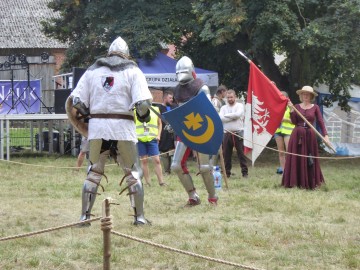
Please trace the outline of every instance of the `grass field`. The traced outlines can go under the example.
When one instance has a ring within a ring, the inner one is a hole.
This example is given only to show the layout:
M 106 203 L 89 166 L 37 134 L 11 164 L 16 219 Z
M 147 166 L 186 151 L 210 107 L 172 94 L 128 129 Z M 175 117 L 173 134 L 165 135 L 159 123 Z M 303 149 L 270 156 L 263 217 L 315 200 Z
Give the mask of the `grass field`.
M 152 222 L 152 226 L 136 227 L 132 225 L 132 211 L 127 197 L 119 194 L 118 184 L 122 177 L 119 168 L 110 162 L 105 171 L 110 183 L 102 180 L 106 192 L 97 197 L 93 210 L 95 216 L 101 215 L 102 200 L 110 196 L 119 205 L 111 205 L 114 231 L 178 249 L 259 269 L 360 269 L 360 159 L 338 160 L 320 160 L 326 183 L 320 189 L 312 191 L 296 189 L 285 189 L 280 187 L 281 177 L 275 174 L 278 164 L 277 153 L 267 150 L 249 170 L 249 179 L 243 179 L 238 165 L 234 159 L 234 176 L 229 179 L 229 188 L 220 190 L 218 207 L 208 205 L 204 186 L 199 176 L 195 176 L 196 171 L 195 162 L 188 163 L 203 204 L 192 208 L 184 208 L 187 197 L 175 174 L 164 177 L 169 186 L 159 187 L 153 173 L 152 187 L 145 187 L 145 215 Z M 38 156 L 30 157 L 12 156 L 13 163 L 0 161 L 1 178 L 0 203 L 0 238 L 58 226 L 78 221 L 80 213 L 82 184 L 86 173 L 85 166 L 79 173 L 69 168 L 75 165 L 75 157 Z M 0 269 L 102 269 L 102 232 L 98 221 L 87 228 L 70 228 L 25 238 L 0 242 Z M 234 267 L 165 250 L 133 241 L 116 235 L 112 235 L 111 255 L 111 269 L 239 269 Z
M 30 147 L 31 145 L 31 133 L 30 128 L 10 128 L 10 136 L 11 140 L 10 141 L 10 145 L 13 146 Z

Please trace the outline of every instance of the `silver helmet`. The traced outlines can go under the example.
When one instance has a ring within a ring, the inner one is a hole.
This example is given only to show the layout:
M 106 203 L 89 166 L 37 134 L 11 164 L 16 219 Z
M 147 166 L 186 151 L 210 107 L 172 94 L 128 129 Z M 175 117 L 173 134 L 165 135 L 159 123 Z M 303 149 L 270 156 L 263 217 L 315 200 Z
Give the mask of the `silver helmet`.
M 114 55 L 118 55 L 125 58 L 130 58 L 130 54 L 128 45 L 127 44 L 121 37 L 117 37 L 112 43 L 109 48 L 108 52 L 108 56 Z
M 189 57 L 185 56 L 184 56 L 180 59 L 179 59 L 176 65 L 176 72 L 177 80 L 178 80 L 180 84 L 185 84 L 193 80 L 194 80 L 193 72 L 195 72 L 195 69 L 192 61 Z

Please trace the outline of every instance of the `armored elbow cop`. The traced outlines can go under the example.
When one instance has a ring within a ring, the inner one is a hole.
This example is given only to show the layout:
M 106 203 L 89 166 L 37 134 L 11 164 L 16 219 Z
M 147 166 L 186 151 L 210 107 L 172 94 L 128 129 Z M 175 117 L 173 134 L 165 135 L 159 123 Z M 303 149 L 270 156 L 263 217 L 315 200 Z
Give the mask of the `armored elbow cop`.
M 150 113 L 151 101 L 149 100 L 143 100 L 145 101 L 140 101 L 135 104 L 136 112 L 137 119 L 141 122 L 149 122 L 150 120 Z
M 199 90 L 199 93 L 204 92 L 206 96 L 210 97 L 210 90 L 208 86 L 207 85 L 203 85 Z

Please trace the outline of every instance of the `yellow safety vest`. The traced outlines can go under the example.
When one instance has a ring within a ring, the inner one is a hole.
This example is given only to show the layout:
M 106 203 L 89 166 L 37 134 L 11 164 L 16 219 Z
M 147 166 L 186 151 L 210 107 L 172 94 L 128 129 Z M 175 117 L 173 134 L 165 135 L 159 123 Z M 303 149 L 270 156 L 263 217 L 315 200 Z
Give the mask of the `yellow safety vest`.
M 295 125 L 290 122 L 284 121 L 282 121 L 280 127 L 277 129 L 275 133 L 279 133 L 287 135 L 289 135 L 291 134 L 293 129 L 294 129 Z M 291 121 L 290 118 L 290 109 L 291 108 L 287 107 L 283 118 L 287 120 Z
M 150 109 L 150 114 L 151 120 L 147 123 L 143 123 L 138 120 L 135 113 L 135 116 L 136 132 L 138 140 L 142 142 L 149 142 L 156 138 L 158 135 L 159 130 L 158 129 L 158 116 L 151 110 Z M 159 108 L 153 106 L 152 108 L 156 110 L 160 114 Z

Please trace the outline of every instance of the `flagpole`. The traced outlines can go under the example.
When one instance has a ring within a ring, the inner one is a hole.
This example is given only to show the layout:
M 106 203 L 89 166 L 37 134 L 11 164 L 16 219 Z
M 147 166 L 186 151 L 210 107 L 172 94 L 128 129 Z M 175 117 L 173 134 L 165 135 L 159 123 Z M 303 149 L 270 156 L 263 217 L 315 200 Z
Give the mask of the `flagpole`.
M 237 50 L 240 55 L 244 58 L 246 59 L 246 61 L 250 63 L 251 61 L 244 53 L 239 50 Z
M 224 178 L 226 188 L 228 188 L 228 184 L 225 166 L 223 153 L 222 144 L 219 149 L 220 163 Z
M 316 129 L 299 111 L 294 107 L 296 106 L 291 106 L 294 110 L 306 123 L 322 140 L 335 154 L 336 152 L 336 151 L 331 144 L 328 143 L 325 139 Z M 246 57 L 244 53 L 239 50 L 237 50 L 240 55 L 244 58 L 246 59 L 246 61 L 250 63 L 252 61 L 247 57 Z

